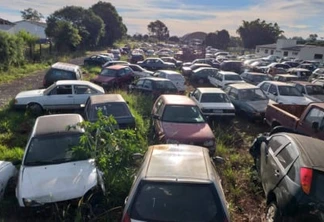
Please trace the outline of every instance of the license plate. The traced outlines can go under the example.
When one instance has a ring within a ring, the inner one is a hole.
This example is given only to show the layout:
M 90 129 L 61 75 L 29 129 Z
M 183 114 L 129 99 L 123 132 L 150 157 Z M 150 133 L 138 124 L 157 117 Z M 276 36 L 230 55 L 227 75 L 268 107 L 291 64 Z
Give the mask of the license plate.
M 214 113 L 222 113 L 224 111 L 222 110 L 213 110 Z

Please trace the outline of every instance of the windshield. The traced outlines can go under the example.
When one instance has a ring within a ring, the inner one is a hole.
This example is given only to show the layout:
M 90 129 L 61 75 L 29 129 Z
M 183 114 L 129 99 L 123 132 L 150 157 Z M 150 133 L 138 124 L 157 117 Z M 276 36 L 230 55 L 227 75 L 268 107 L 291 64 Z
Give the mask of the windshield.
M 230 102 L 230 101 L 225 93 L 204 93 L 203 95 L 202 93 L 201 101 L 199 102 L 204 103 L 226 103 Z
M 238 75 L 225 75 L 225 80 L 238 81 L 242 80 L 242 78 Z
M 271 80 L 270 77 L 269 77 L 265 75 L 253 75 L 252 78 L 253 81 L 256 82 L 268 81 Z
M 142 182 L 139 187 L 138 193 L 136 195 L 133 203 L 130 209 L 130 217 L 138 221 L 148 221 L 171 222 L 189 222 L 227 221 L 222 204 L 216 190 L 212 184 L 193 184 L 180 182 L 176 183 L 148 182 Z
M 101 71 L 100 75 L 110 77 L 116 77 L 118 72 L 118 70 L 112 69 L 106 69 L 108 68 L 104 69 Z
M 155 84 L 156 89 L 166 89 L 177 90 L 177 89 L 172 82 L 166 81 L 156 81 Z
M 302 94 L 296 87 L 292 86 L 278 86 L 279 94 L 283 96 L 297 96 L 301 97 L 303 96 Z
M 46 77 L 47 81 L 54 82 L 58 80 L 72 80 L 76 79 L 76 74 L 73 72 L 65 70 L 59 69 L 51 68 L 46 75 Z
M 170 74 L 172 75 L 168 75 L 168 79 L 170 79 L 172 81 L 183 81 L 184 82 L 185 81 L 184 77 L 180 74 Z
M 309 85 L 306 86 L 307 94 L 310 95 L 324 95 L 324 88 L 322 88 L 322 87 L 318 85 L 315 86 Z
M 116 102 L 112 103 L 98 104 L 94 106 L 94 111 L 92 114 L 92 120 L 97 120 L 98 118 L 98 111 L 101 110 L 103 115 L 105 116 L 109 116 L 111 115 L 115 117 L 126 117 L 130 116 L 130 113 L 126 104 L 124 103 L 119 103 Z
M 167 105 L 165 108 L 162 118 L 162 121 L 169 122 L 188 123 L 201 123 L 205 122 L 205 121 L 198 107 L 197 106 L 185 105 Z
M 27 166 L 33 166 L 42 165 L 55 164 L 73 161 L 81 160 L 73 156 L 73 148 L 79 145 L 81 133 L 64 133 L 58 134 L 42 136 L 32 138 L 32 139 L 27 149 L 26 158 L 25 156 L 24 165 Z
M 268 100 L 267 96 L 266 96 L 262 90 L 257 88 L 258 89 L 243 89 L 239 90 L 239 99 L 242 101 L 253 101 Z

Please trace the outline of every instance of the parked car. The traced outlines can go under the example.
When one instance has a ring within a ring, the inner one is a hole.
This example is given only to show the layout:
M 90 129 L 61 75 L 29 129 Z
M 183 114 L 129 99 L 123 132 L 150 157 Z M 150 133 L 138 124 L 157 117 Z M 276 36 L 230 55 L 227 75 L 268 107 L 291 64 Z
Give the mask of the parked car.
M 300 65 L 300 63 L 292 61 L 285 61 L 281 62 L 281 64 L 285 64 L 291 67 L 292 68 L 294 68 Z
M 49 70 L 46 73 L 43 79 L 43 87 L 46 88 L 53 84 L 55 82 L 59 80 L 80 80 L 83 78 L 81 68 L 77 65 L 66 63 L 58 62 L 54 64 L 53 64 Z
M 132 82 L 134 78 L 134 74 L 131 68 L 127 66 L 121 65 L 115 65 L 107 67 L 106 67 L 102 69 L 99 75 L 89 81 L 101 86 L 106 90 L 108 90 L 122 87 L 127 85 Z
M 240 76 L 244 81 L 253 85 L 257 85 L 263 81 L 268 81 L 272 80 L 272 76 L 267 74 L 255 72 L 243 72 Z
M 165 62 L 169 62 L 175 64 L 176 67 L 178 68 L 182 67 L 183 62 L 179 60 L 177 60 L 173 57 L 159 57 Z
M 175 64 L 168 62 L 164 62 L 162 59 L 158 58 L 148 58 L 143 61 L 141 61 L 137 62 L 137 64 L 146 69 L 151 70 L 170 69 L 176 69 L 176 68 Z
M 84 114 L 85 112 L 85 118 L 87 121 L 94 122 L 98 120 L 98 115 L 99 109 L 104 116 L 108 116 L 112 115 L 116 121 L 119 129 L 127 129 L 125 128 L 135 129 L 135 119 L 123 97 L 119 94 L 105 94 L 103 95 L 98 95 L 90 96 L 87 101 L 85 105 Z
M 259 174 L 262 186 L 265 194 L 267 207 L 266 212 L 267 221 L 286 221 L 285 219 L 292 221 L 323 221 L 324 211 L 322 207 L 324 203 L 323 194 L 323 189 L 322 185 L 324 178 L 324 164 L 323 160 L 324 152 L 324 141 L 301 135 L 289 133 L 277 133 L 270 136 L 263 136 L 256 139 L 251 149 L 256 164 L 256 168 Z
M 319 85 L 312 83 L 304 81 L 294 81 L 293 83 L 298 90 L 303 93 L 303 95 L 315 102 L 324 102 L 324 88 Z
M 216 75 L 217 74 L 219 70 L 215 68 L 209 67 L 202 67 L 197 69 L 196 69 L 192 71 L 190 78 L 191 79 L 189 79 L 192 84 L 201 85 L 209 82 L 209 81 L 208 77 L 212 75 Z
M 264 73 L 267 73 L 273 75 L 277 74 L 276 69 L 283 69 L 286 73 L 287 71 L 287 70 L 291 68 L 288 64 L 277 63 L 275 62 L 273 63 L 272 63 L 263 68 L 260 67 L 260 69 L 262 69 Z
M 93 55 L 89 57 L 84 59 L 84 62 L 83 62 L 85 66 L 100 66 L 100 67 L 106 63 L 110 61 L 112 61 L 112 59 L 110 57 L 102 55 Z
M 311 76 L 312 72 L 306 69 L 298 68 L 290 68 L 292 69 L 288 69 L 287 73 L 289 73 L 289 74 L 297 76 L 299 80 L 306 81 L 308 81 L 309 77 Z
M 324 103 L 312 103 L 308 105 L 298 105 L 276 104 L 269 104 L 266 111 L 265 115 L 265 119 L 268 125 L 273 128 L 277 126 L 282 126 L 291 130 L 297 132 L 324 140 Z
M 203 58 L 199 59 L 196 59 L 191 62 L 186 62 L 182 64 L 183 67 L 186 66 L 188 67 L 193 65 L 196 64 L 205 64 L 212 65 L 212 59 L 208 58 Z
M 14 103 L 14 107 L 17 109 L 27 109 L 36 114 L 41 114 L 45 110 L 77 110 L 82 109 L 85 103 L 89 96 L 99 94 L 104 94 L 105 92 L 103 88 L 99 86 L 88 81 L 74 80 L 61 80 L 56 82 L 46 89 L 41 89 L 25 91 L 18 93 L 15 98 Z
M 120 60 L 121 56 L 121 53 L 119 49 L 114 49 L 110 51 L 114 56 L 115 61 L 116 60 Z
M 309 79 L 309 81 L 313 81 L 320 78 L 324 78 L 324 68 L 318 68 L 314 70 L 311 75 Z
M 213 85 L 217 87 L 224 88 L 226 85 L 234 83 L 244 83 L 244 81 L 239 74 L 233 72 L 227 71 L 219 71 L 218 73 L 210 76 L 208 76 L 209 82 Z
M 324 76 L 323 78 L 319 78 L 312 81 L 311 83 L 318 85 L 324 88 Z
M 152 110 L 152 128 L 156 139 L 162 143 L 175 143 L 192 144 L 202 146 L 208 148 L 211 154 L 214 154 L 216 147 L 216 141 L 213 132 L 204 118 L 199 108 L 193 100 L 184 95 L 161 95 L 156 101 Z
M 139 61 L 143 61 L 145 58 L 143 54 L 138 53 L 134 54 L 136 53 L 132 54 L 131 54 L 129 58 L 129 62 L 133 64 L 135 64 Z
M 317 68 L 314 64 L 310 63 L 303 63 L 298 66 L 297 67 L 297 68 L 301 68 L 306 69 L 312 72 Z
M 162 94 L 179 94 L 177 87 L 175 86 L 173 82 L 168 79 L 161 78 L 155 77 L 145 77 L 137 80 L 131 84 L 129 85 L 128 92 L 131 93 L 138 93 L 146 95 L 151 96 L 154 100 Z
M 306 105 L 313 101 L 303 95 L 292 83 L 288 83 L 276 81 L 264 81 L 257 85 L 265 92 L 265 93 L 269 98 L 278 103 L 285 104 L 295 104 Z
M 168 70 L 158 70 L 160 71 L 156 71 L 153 75 L 155 77 L 165 78 L 170 80 L 170 81 L 174 83 L 178 90 L 181 94 L 184 94 L 186 89 L 185 83 L 185 79 L 183 76 L 183 75 L 176 71 Z
M 193 71 L 200 68 L 204 67 L 208 67 L 210 68 L 212 67 L 208 64 L 200 63 L 196 63 L 190 66 L 183 66 L 181 70 L 181 73 L 185 76 L 186 76 L 190 77 Z
M 220 70 L 225 71 L 231 71 L 237 73 L 241 73 L 242 71 L 242 62 L 238 60 L 225 60 L 227 61 L 223 61 L 220 65 Z
M 287 74 L 276 74 L 273 78 L 273 80 L 283 82 L 288 82 L 295 81 L 299 80 L 299 77 L 295 75 Z
M 83 118 L 78 114 L 58 114 L 56 115 L 49 115 L 38 117 L 35 123 L 31 134 L 27 143 L 19 172 L 16 195 L 20 207 L 40 207 L 46 204 L 52 204 L 64 201 L 68 201 L 77 205 L 83 196 L 85 200 L 92 195 L 97 195 L 102 196 L 104 192 L 104 186 L 102 182 L 102 174 L 97 168 L 95 164 L 95 160 L 87 156 L 81 157 L 73 154 L 73 148 L 79 145 L 80 141 L 80 137 L 84 134 L 84 130 L 79 127 L 70 127 L 82 122 Z
M 154 72 L 147 70 L 136 64 L 131 64 L 127 66 L 130 67 L 132 69 L 134 77 L 140 78 L 143 77 L 147 77 L 152 76 Z
M 220 178 L 216 170 L 216 166 L 208 156 L 208 152 L 205 148 L 197 146 L 180 144 L 169 144 L 167 145 L 155 145 L 149 147 L 142 165 L 131 188 L 129 195 L 126 199 L 125 204 L 122 221 L 230 221 L 227 205 Z M 182 161 L 176 161 L 172 158 L 175 157 Z
M 247 83 L 240 83 L 238 84 L 233 84 L 229 85 L 224 88 L 224 92 L 228 95 L 235 108 L 237 114 L 246 116 L 251 120 L 263 120 L 268 103 L 271 102 L 269 99 L 260 88 L 251 84 Z
M 118 65 L 122 65 L 127 66 L 131 64 L 125 61 L 109 61 L 107 62 L 101 67 L 104 68 L 111 66 Z
M 218 88 L 206 87 L 200 87 L 202 88 L 197 88 L 192 92 L 189 95 L 197 105 L 200 109 L 204 116 L 213 117 L 230 118 L 234 118 L 235 116 L 235 108 L 227 94 L 222 90 Z
M 5 195 L 9 195 L 13 190 L 10 190 L 11 186 L 13 185 L 17 175 L 17 170 L 15 166 L 10 162 L 4 161 L 0 161 L 0 201 L 2 200 Z

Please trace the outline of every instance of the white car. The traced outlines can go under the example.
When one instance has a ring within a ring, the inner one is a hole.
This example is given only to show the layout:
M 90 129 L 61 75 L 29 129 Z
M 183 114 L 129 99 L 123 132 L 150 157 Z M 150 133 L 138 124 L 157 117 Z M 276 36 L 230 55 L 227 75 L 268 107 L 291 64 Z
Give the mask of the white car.
M 154 72 L 153 76 L 156 77 L 169 79 L 170 81 L 174 83 L 174 84 L 177 88 L 180 93 L 184 93 L 186 89 L 185 83 L 185 79 L 183 75 L 176 71 L 168 70 L 160 70 L 155 72 Z
M 263 90 L 268 97 L 272 100 L 278 103 L 283 104 L 290 104 L 307 105 L 312 102 L 314 101 L 304 96 L 292 83 L 288 83 L 276 81 L 264 81 L 260 83 L 259 82 L 258 87 L 262 90 Z
M 293 83 L 298 90 L 303 93 L 304 96 L 314 101 L 315 102 L 324 102 L 324 89 L 322 86 L 312 83 L 304 81 L 297 81 Z
M 133 70 L 134 76 L 139 78 L 144 77 L 148 77 L 152 76 L 154 72 L 147 70 L 136 64 L 129 64 L 128 66 Z
M 192 93 L 191 91 L 190 96 L 200 109 L 205 116 L 218 117 L 235 117 L 235 110 L 234 106 L 228 96 L 222 89 L 209 87 L 202 87 L 195 89 Z
M 240 75 L 234 72 L 226 71 L 219 71 L 218 73 L 210 76 L 208 76 L 209 82 L 213 85 L 217 87 L 224 88 L 226 85 L 234 83 L 245 83 L 245 82 L 240 76 Z
M 50 86 L 46 89 L 41 89 L 19 92 L 15 98 L 14 107 L 18 109 L 30 109 L 34 113 L 41 113 L 45 110 L 73 110 L 82 108 L 87 100 L 89 96 L 93 95 L 104 94 L 105 92 L 102 87 L 88 81 L 74 80 L 61 80 L 56 82 Z
M 4 161 L 0 161 L 0 200 L 2 199 L 4 195 L 7 190 L 6 190 L 8 183 L 10 180 L 11 179 L 15 178 L 15 177 L 17 173 L 16 167 L 10 162 Z
M 59 114 L 55 115 L 46 115 L 37 118 L 30 137 L 27 144 L 19 172 L 16 190 L 16 196 L 20 207 L 34 207 L 64 201 L 77 200 L 83 197 L 87 198 L 92 194 L 98 194 L 105 191 L 102 179 L 102 173 L 97 168 L 95 164 L 95 160 L 90 158 L 83 158 L 73 155 L 73 148 L 79 145 L 80 139 L 84 132 L 83 128 L 77 127 L 68 129 L 69 125 L 76 125 L 84 120 L 79 114 Z M 98 193 L 93 192 L 98 191 Z

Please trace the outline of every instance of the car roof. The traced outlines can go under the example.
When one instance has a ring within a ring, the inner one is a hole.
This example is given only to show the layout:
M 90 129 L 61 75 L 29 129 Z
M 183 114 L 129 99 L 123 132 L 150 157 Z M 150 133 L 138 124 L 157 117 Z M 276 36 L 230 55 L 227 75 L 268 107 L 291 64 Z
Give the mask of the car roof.
M 268 74 L 256 72 L 244 72 L 244 73 L 252 75 L 257 75 L 268 76 Z
M 292 86 L 292 84 L 291 83 L 276 81 L 263 81 L 265 82 L 279 86 L 279 85 L 284 86 Z
M 299 84 L 305 86 L 307 85 L 318 86 L 317 84 L 305 81 L 293 81 L 290 83 L 294 83 Z
M 197 69 L 193 70 L 193 72 L 198 72 L 202 70 L 214 70 L 219 71 L 219 69 L 209 66 L 205 67 L 201 67 Z
M 310 72 L 310 70 L 303 68 L 295 68 L 297 67 L 288 69 L 288 71 L 299 71 L 306 72 Z
M 183 75 L 178 72 L 173 70 L 159 70 L 156 72 L 162 72 L 168 75 L 178 74 Z
M 167 106 L 169 104 L 176 105 L 196 105 L 194 101 L 190 98 L 184 95 L 178 95 L 165 94 L 160 96 L 160 98 L 162 98 Z
M 324 171 L 324 163 L 323 159 L 324 155 L 324 141 L 319 139 L 306 136 L 297 134 L 290 133 L 286 133 L 286 137 L 287 136 L 297 145 L 298 149 L 300 152 L 300 159 L 301 157 L 303 163 L 307 166 L 317 168 L 315 167 L 320 168 Z
M 292 77 L 299 78 L 297 76 L 289 74 L 276 74 L 276 76 L 288 77 Z
M 79 66 L 74 64 L 59 62 L 58 62 L 54 64 L 50 67 L 52 68 L 64 70 L 70 71 L 74 71 L 79 68 Z
M 32 136 L 38 136 L 57 133 L 68 132 L 85 132 L 79 127 L 73 127 L 70 129 L 68 129 L 68 126 L 73 126 L 83 121 L 82 115 L 78 114 L 56 114 L 54 115 L 47 115 L 38 117 L 36 120 L 32 134 Z
M 148 79 L 154 81 L 171 81 L 169 79 L 157 77 L 141 77 L 143 78 L 139 78 L 139 80 Z
M 237 83 L 231 84 L 228 86 L 238 89 L 257 89 L 260 87 L 250 84 L 251 83 L 247 83 L 241 82 L 243 83 Z
M 202 93 L 225 93 L 222 89 L 213 87 L 200 87 L 196 89 L 198 90 Z
M 104 94 L 100 95 L 93 95 L 89 97 L 90 103 L 91 104 L 100 104 L 104 103 L 119 102 L 126 103 L 126 102 L 123 97 L 119 94 Z
M 117 64 L 115 65 L 110 66 L 104 68 L 106 69 L 110 69 L 117 70 L 127 67 L 127 66 L 119 64 Z M 129 65 L 126 63 L 125 63 L 125 64 Z
M 90 86 L 96 89 L 96 90 L 104 92 L 103 88 L 100 86 L 89 81 L 83 80 L 59 80 L 54 83 L 56 85 L 71 85 L 69 84 L 78 85 L 85 85 Z
M 145 179 L 161 179 L 161 178 L 178 181 L 182 179 L 187 180 L 210 180 L 210 173 L 207 166 L 207 162 L 209 158 L 208 149 L 201 147 L 192 145 L 178 144 L 163 144 L 159 145 L 154 145 L 149 147 L 148 151 L 150 155 L 146 170 L 144 175 Z
M 221 71 L 223 70 L 219 71 L 220 74 L 229 75 L 238 75 L 240 74 L 230 71 Z

